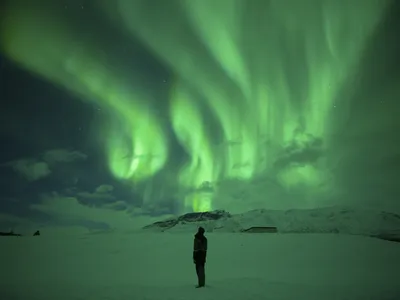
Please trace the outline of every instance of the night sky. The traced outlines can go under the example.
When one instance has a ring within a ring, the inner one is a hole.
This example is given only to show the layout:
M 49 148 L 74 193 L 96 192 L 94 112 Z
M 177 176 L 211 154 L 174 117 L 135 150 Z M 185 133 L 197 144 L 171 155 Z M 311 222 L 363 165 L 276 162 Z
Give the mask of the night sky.
M 28 231 L 33 229 L 60 230 L 133 228 L 166 215 L 217 209 L 239 212 L 259 208 L 282 209 L 345 205 L 400 212 L 400 73 L 399 69 L 400 37 L 400 1 L 364 0 L 247 1 L 233 0 L 170 0 L 60 1 L 48 0 L 34 1 L 12 0 L 1 3 L 0 52 L 1 145 L 0 162 L 0 230 Z

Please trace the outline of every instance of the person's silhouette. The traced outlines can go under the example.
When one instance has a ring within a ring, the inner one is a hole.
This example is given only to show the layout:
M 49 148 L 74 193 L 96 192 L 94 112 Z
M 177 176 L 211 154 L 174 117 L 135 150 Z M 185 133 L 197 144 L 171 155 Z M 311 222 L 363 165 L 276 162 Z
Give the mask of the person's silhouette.
M 208 244 L 207 239 L 204 235 L 205 231 L 203 227 L 199 227 L 198 231 L 195 235 L 194 239 L 193 258 L 196 267 L 196 271 L 198 279 L 198 284 L 196 288 L 204 287 L 205 285 L 205 265 L 206 261 L 207 251 Z

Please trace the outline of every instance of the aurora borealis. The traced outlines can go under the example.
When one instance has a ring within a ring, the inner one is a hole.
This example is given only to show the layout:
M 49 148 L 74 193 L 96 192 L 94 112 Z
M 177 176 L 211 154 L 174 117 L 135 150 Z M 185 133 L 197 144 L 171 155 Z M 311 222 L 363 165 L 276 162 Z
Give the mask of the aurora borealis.
M 361 175 L 369 172 L 358 167 L 368 165 L 369 157 L 361 162 L 360 150 L 380 162 L 397 154 L 392 137 L 390 146 L 374 147 L 365 144 L 371 131 L 383 138 L 382 132 L 394 127 L 394 119 L 378 107 L 379 103 L 399 97 L 394 77 L 362 88 L 371 79 L 362 72 L 370 72 L 371 56 L 390 11 L 391 1 L 373 0 L 283 0 L 143 0 L 87 1 L 81 6 L 97 18 L 92 22 L 82 23 L 87 16 L 72 14 L 66 8 L 74 1 L 64 1 L 63 5 L 45 0 L 41 6 L 28 1 L 14 0 L 9 2 L 3 14 L 4 20 L 1 27 L 1 52 L 21 68 L 73 95 L 84 104 L 99 107 L 104 112 L 92 127 L 91 143 L 96 143 L 109 173 L 114 179 L 141 196 L 145 205 L 170 198 L 184 211 L 201 211 L 223 208 L 228 210 L 264 207 L 312 207 L 347 201 L 357 185 L 361 190 Z M 123 44 L 140 43 L 168 74 L 167 87 L 163 92 L 155 91 L 142 76 L 145 67 L 132 68 L 124 59 L 138 55 L 131 46 L 122 56 L 115 48 L 110 33 L 98 32 L 95 22 L 100 22 L 123 36 Z M 369 95 L 377 99 L 367 112 L 358 107 Z M 381 47 L 374 58 L 378 61 L 387 49 Z M 386 104 L 384 108 L 394 113 L 394 104 Z M 350 186 L 347 176 L 357 178 Z M 388 54 L 384 65 L 391 65 Z

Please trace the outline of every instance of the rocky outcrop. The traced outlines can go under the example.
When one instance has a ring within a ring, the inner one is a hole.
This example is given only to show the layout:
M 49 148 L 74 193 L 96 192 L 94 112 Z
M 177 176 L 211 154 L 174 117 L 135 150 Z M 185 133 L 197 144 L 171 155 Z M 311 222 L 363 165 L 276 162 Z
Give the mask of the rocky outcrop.
M 232 216 L 228 212 L 221 210 L 214 210 L 216 211 L 204 212 L 198 212 L 188 213 L 178 217 L 157 222 L 143 227 L 143 229 L 161 229 L 161 231 L 167 230 L 172 228 L 179 224 L 198 223 L 200 222 L 215 221 L 225 218 L 229 218 Z
M 21 234 L 16 234 L 12 231 L 8 232 L 0 232 L 0 236 L 21 236 Z
M 389 232 L 385 232 L 373 235 L 370 236 L 372 237 L 378 238 L 380 239 L 393 242 L 397 242 L 400 243 L 400 230 L 396 230 L 398 231 Z

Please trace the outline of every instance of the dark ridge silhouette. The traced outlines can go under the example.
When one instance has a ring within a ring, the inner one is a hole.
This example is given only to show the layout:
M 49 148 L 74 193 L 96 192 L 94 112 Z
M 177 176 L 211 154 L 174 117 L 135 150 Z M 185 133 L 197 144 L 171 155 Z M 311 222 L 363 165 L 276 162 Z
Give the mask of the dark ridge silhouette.
M 395 234 L 397 233 L 390 234 L 392 233 L 381 233 L 383 234 L 378 234 L 370 236 L 372 237 L 388 241 L 392 242 L 396 242 L 400 243 L 400 235 L 399 233 Z
M 12 231 L 8 232 L 0 232 L 0 236 L 21 236 L 21 234 L 16 234 Z
M 250 227 L 242 230 L 241 232 L 252 233 L 277 233 L 278 231 L 277 227 L 269 226 L 256 226 L 254 227 Z
M 223 210 L 214 210 L 216 211 L 204 212 L 199 212 L 187 213 L 179 217 L 157 222 L 143 227 L 143 229 L 148 229 L 157 227 L 162 228 L 166 230 L 171 228 L 181 223 L 183 224 L 196 222 L 200 221 L 204 221 L 217 220 L 223 218 L 230 218 L 231 214 Z

